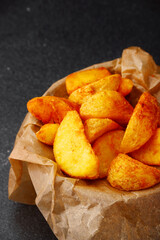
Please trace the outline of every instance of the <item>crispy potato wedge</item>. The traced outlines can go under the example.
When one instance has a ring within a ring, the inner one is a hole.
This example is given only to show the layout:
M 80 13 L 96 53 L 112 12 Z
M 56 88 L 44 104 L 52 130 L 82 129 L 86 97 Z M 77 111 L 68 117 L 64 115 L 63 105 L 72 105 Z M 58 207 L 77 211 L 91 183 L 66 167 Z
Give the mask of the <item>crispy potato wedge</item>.
M 142 147 L 135 151 L 131 153 L 130 152 L 131 157 L 132 157 L 146 164 L 151 165 L 160 165 L 160 128 L 158 128 L 152 136 Z
M 97 118 L 89 118 L 91 119 L 87 119 L 84 123 L 84 127 L 86 136 L 90 143 L 91 143 L 101 136 L 102 135 L 107 132 L 117 129 L 122 129 L 122 127 L 118 124 L 112 120 L 107 118 L 103 119 Z
M 124 131 L 122 130 L 114 130 L 116 131 L 111 131 L 106 133 L 95 141 L 93 145 L 93 149 L 95 153 L 99 160 L 99 178 L 103 178 L 107 176 L 108 170 L 109 167 L 112 160 L 117 156 L 119 152 L 120 146 L 124 133 Z
M 76 110 L 78 111 L 79 110 L 79 106 L 76 104 L 64 98 L 57 97 L 53 96 L 45 96 L 41 97 L 36 97 L 28 101 L 27 106 L 28 111 L 35 117 L 39 120 L 41 120 L 44 124 L 47 123 L 60 123 L 68 111 Z
M 136 106 L 126 129 L 121 145 L 121 152 L 126 153 L 128 153 L 136 150 L 146 143 L 153 134 L 157 127 L 158 119 L 158 104 L 156 98 L 147 92 L 146 92 L 141 95 L 141 96 Z
M 48 145 L 53 145 L 55 136 L 59 126 L 59 124 L 49 123 L 44 125 L 43 125 L 37 133 L 36 131 L 36 136 L 38 140 Z
M 133 84 L 132 80 L 131 80 L 127 78 L 121 78 L 120 83 L 118 90 L 118 92 L 119 92 L 124 96 L 128 95 L 132 90 L 133 86 Z
M 159 170 L 154 167 L 149 166 L 142 163 L 132 158 L 125 154 L 118 154 L 118 156 L 112 161 L 108 171 L 108 180 L 112 187 L 118 188 L 118 189 L 127 191 L 145 189 L 151 187 L 160 182 L 160 170 Z
M 160 106 L 158 109 L 158 127 L 160 127 Z
M 111 75 L 104 77 L 104 78 L 79 88 L 70 94 L 69 99 L 74 102 L 80 105 L 88 100 L 88 98 L 98 92 L 108 90 L 112 90 L 116 91 L 119 87 L 121 79 L 121 76 L 118 74 L 113 74 L 115 75 Z
M 81 105 L 80 109 L 80 113 L 81 117 L 85 120 L 89 118 L 109 118 L 119 123 L 120 124 L 127 124 L 132 114 L 133 110 L 133 108 L 129 103 L 119 92 L 113 91 L 102 91 L 104 92 L 99 92 L 89 98 L 86 102 Z
M 60 166 L 61 170 L 68 174 L 70 176 L 82 179 L 94 179 L 98 178 L 99 172 L 99 161 L 85 135 L 83 125 L 79 115 L 76 111 L 69 111 L 61 123 L 59 127 L 55 138 L 54 145 L 54 153 L 57 164 Z
M 75 72 L 71 74 L 66 77 L 66 87 L 68 94 L 70 94 L 77 89 L 85 85 L 103 78 L 106 76 L 110 75 L 110 73 L 106 68 L 102 67 L 101 67 L 99 68 L 98 68 L 86 70 Z

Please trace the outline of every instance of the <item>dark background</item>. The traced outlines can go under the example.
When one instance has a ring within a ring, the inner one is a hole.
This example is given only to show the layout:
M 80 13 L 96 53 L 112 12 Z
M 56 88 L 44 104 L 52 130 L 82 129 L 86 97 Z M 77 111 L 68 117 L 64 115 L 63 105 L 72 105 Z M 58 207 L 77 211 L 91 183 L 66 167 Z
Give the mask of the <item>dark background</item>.
M 0 239 L 7 240 L 51 240 L 56 239 L 47 224 L 38 210 L 35 206 L 29 206 L 13 202 L 8 200 L 7 189 L 9 166 L 8 157 L 13 147 L 15 136 L 27 111 L 26 107 L 26 103 L 30 98 L 42 95 L 52 83 L 72 72 L 96 63 L 114 59 L 121 56 L 121 52 L 125 48 L 133 45 L 141 47 L 152 55 L 158 65 L 160 65 L 160 1 L 152 0 L 125 1 L 107 0 L 36 0 L 1 0 L 0 3 L 0 180 Z

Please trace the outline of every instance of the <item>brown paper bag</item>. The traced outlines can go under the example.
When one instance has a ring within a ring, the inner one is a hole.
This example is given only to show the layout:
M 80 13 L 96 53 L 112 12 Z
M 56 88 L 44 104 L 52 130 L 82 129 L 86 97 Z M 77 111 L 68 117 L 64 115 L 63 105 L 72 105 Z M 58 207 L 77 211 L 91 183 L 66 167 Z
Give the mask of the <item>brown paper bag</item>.
M 36 138 L 35 133 L 42 124 L 28 113 L 25 118 L 17 135 L 13 150 L 9 158 L 11 165 L 9 177 L 9 199 L 23 203 L 30 204 L 36 204 L 55 234 L 59 240 L 123 240 L 139 240 L 145 239 L 160 240 L 160 185 L 157 185 L 152 188 L 145 190 L 128 192 L 117 190 L 111 187 L 106 180 L 102 180 L 86 181 L 64 176 L 54 161 L 53 150 L 51 147 L 39 142 Z M 94 68 L 104 66 L 113 73 L 121 73 L 123 77 L 128 77 L 132 79 L 134 83 L 134 88 L 132 94 L 130 94 L 129 99 L 134 105 L 137 101 L 139 96 L 143 91 L 150 91 L 160 101 L 160 79 L 159 68 L 155 63 L 152 57 L 141 49 L 137 47 L 131 47 L 123 51 L 122 58 L 116 59 L 112 61 L 94 65 L 88 68 Z M 51 86 L 44 95 L 53 95 L 63 97 L 67 97 L 67 93 L 65 87 L 65 77 Z

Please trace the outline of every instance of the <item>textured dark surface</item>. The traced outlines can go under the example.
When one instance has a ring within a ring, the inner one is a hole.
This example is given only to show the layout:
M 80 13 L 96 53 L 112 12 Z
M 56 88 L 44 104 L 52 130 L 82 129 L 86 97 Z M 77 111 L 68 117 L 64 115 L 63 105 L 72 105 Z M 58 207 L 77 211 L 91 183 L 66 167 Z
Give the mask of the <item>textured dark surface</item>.
M 14 143 L 15 136 L 26 113 L 26 103 L 30 98 L 41 95 L 54 82 L 72 72 L 96 63 L 106 61 L 121 56 L 122 49 L 134 45 L 139 46 L 151 53 L 154 58 L 156 63 L 160 65 L 160 1 L 152 0 L 123 1 L 109 0 L 71 0 L 67 1 L 61 0 L 11 0 L 0 0 L 0 93 L 0 159 L 1 163 L 0 168 L 0 233 L 0 239 L 7 240 L 37 240 L 56 239 L 47 224 L 38 210 L 35 206 L 28 206 L 8 201 L 7 190 L 9 166 L 8 157 Z

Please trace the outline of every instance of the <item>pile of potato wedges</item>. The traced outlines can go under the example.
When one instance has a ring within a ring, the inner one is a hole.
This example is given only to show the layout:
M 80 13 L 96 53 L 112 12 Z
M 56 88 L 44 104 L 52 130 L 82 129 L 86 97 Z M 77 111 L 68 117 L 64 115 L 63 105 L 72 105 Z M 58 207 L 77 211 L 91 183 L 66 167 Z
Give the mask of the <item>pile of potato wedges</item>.
M 99 179 L 106 178 L 112 187 L 127 191 L 145 189 L 151 187 L 160 182 L 160 170 L 156 167 L 160 165 L 160 130 L 159 126 L 160 110 L 156 98 L 147 92 L 142 93 L 135 108 L 124 98 L 132 91 L 133 83 L 130 79 L 122 78 L 120 74 L 111 74 L 106 68 L 102 67 L 93 69 L 85 70 L 73 73 L 66 77 L 66 88 L 69 96 L 68 99 L 52 96 L 44 96 L 31 99 L 27 104 L 28 111 L 36 118 L 44 124 L 36 134 L 37 139 L 43 143 L 53 146 L 55 160 L 63 172 L 69 176 L 82 179 Z

